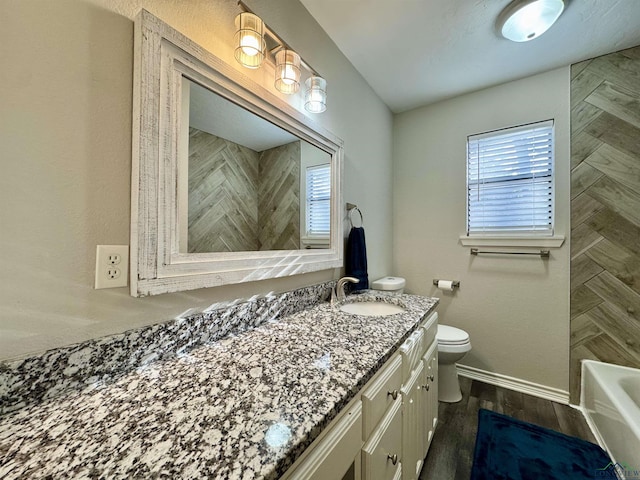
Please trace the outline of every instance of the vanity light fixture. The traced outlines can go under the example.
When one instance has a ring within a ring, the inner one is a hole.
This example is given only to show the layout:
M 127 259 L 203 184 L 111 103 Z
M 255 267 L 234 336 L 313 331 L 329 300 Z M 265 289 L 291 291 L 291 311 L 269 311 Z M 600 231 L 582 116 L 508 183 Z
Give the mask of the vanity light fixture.
M 275 88 L 280 92 L 286 94 L 296 94 L 300 88 L 302 67 L 311 75 L 306 81 L 305 102 L 305 109 L 312 113 L 323 113 L 326 109 L 326 80 L 318 75 L 303 59 L 284 42 L 256 15 L 240 0 L 238 4 L 242 11 L 235 19 L 236 28 L 235 41 L 235 59 L 245 67 L 255 69 L 259 67 L 264 59 L 272 61 L 275 66 Z
M 556 21 L 562 13 L 565 7 L 564 0 L 513 0 L 501 13 L 498 18 L 496 26 L 501 35 L 510 40 L 517 42 L 526 42 L 538 37 L 548 30 Z
M 305 83 L 306 87 L 305 96 L 305 109 L 311 113 L 323 113 L 326 109 L 326 80 L 319 76 L 313 75 L 307 79 Z
M 264 22 L 256 15 L 249 12 L 243 12 L 236 16 L 235 22 L 236 26 L 235 42 L 235 57 L 237 61 L 245 67 L 255 69 L 260 66 L 265 56 L 266 44 L 264 37 Z
M 287 94 L 293 94 L 299 91 L 301 70 L 300 71 L 301 60 L 300 56 L 295 52 L 289 49 L 283 48 L 276 53 L 275 57 L 276 61 L 275 78 L 275 88 L 282 93 Z

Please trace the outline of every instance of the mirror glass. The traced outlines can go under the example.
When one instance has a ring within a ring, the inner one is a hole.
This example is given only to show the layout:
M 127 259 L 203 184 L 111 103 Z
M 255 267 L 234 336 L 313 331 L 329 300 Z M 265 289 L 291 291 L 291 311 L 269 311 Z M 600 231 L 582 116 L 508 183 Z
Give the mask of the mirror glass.
M 178 182 L 178 200 L 179 252 L 185 253 L 236 252 L 328 248 L 330 236 L 331 154 L 290 133 L 214 92 L 183 76 L 182 81 L 182 125 L 189 125 L 180 132 Z

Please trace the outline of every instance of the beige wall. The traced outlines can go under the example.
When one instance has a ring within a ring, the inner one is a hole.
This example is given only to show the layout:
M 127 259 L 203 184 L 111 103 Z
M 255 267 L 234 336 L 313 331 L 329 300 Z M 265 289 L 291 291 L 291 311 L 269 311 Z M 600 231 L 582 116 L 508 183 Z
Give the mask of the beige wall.
M 459 236 L 465 234 L 466 190 L 466 135 L 552 118 L 555 118 L 556 218 L 556 234 L 569 236 L 569 67 L 465 95 L 395 116 L 394 128 L 394 273 L 406 277 L 408 292 L 441 297 L 441 322 L 462 328 L 469 332 L 473 349 L 461 363 L 483 370 L 568 392 L 569 344 L 569 248 L 567 240 L 562 248 L 552 251 L 551 259 L 545 262 L 539 258 L 470 256 L 470 249 L 459 244 Z M 432 284 L 433 279 L 461 280 L 461 289 L 453 294 L 438 291 Z
M 249 296 L 260 292 L 281 291 L 334 278 L 338 272 L 328 271 L 270 281 L 138 299 L 129 297 L 127 288 L 94 291 L 95 244 L 129 244 L 130 198 L 133 19 L 142 6 L 240 70 L 232 56 L 233 20 L 238 11 L 235 0 L 28 0 L 0 1 L 0 46 L 4 66 L 0 71 L 0 156 L 4 170 L 0 180 L 0 243 L 3 267 L 0 271 L 0 361 L 173 318 L 191 308 L 201 308 L 216 301 Z M 371 278 L 391 273 L 391 149 L 392 115 L 299 3 L 293 0 L 255 1 L 246 2 L 328 80 L 328 110 L 316 120 L 345 141 L 344 200 L 358 204 L 365 214 Z M 254 72 L 242 71 L 272 89 L 271 72 L 267 69 Z M 302 109 L 299 96 L 290 101 Z

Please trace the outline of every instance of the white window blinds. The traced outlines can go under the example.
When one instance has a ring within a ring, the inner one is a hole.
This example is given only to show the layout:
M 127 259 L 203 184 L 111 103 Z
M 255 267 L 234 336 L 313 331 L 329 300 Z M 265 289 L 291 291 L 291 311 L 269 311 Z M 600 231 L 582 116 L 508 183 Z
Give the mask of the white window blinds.
M 534 234 L 539 235 L 553 235 L 553 120 L 486 133 L 469 136 L 467 146 L 467 183 L 468 187 L 467 210 L 467 235 L 509 234 L 516 235 Z
M 306 171 L 306 228 L 307 236 L 321 236 L 328 237 L 330 233 L 330 213 L 331 183 L 331 173 L 330 164 L 308 167 Z

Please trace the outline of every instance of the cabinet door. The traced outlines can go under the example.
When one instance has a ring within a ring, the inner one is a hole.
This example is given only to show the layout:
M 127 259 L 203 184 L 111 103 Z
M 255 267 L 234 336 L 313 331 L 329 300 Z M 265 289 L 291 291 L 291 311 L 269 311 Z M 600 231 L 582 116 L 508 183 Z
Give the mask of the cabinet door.
M 362 459 L 363 465 L 362 472 L 364 480 L 392 480 L 398 478 L 402 468 L 402 458 L 403 454 L 401 450 L 402 442 L 402 409 L 401 402 L 394 402 L 389 410 L 364 446 L 362 452 Z
M 396 355 L 390 360 L 385 365 L 377 376 L 363 392 L 362 396 L 363 412 L 363 438 L 367 439 L 381 420 L 386 412 L 394 401 L 400 402 L 400 390 L 402 381 L 401 360 L 400 355 Z
M 402 388 L 403 418 L 403 441 L 402 445 L 403 455 L 403 480 L 413 480 L 417 479 L 421 465 L 422 453 L 422 448 L 420 444 L 420 438 L 422 411 L 423 406 L 422 401 L 421 383 L 424 378 L 424 367 L 421 361 L 416 369 L 414 369 L 410 378 Z
M 425 458 L 434 434 L 438 416 L 438 381 L 437 374 L 438 370 L 437 347 L 437 342 L 434 342 L 428 350 L 423 358 L 424 371 L 423 378 L 421 382 L 421 412 L 422 416 L 420 422 L 421 428 L 419 445 L 421 446 L 421 459 Z
M 360 477 L 359 459 L 362 442 L 361 436 L 362 432 L 362 413 L 361 404 L 359 400 L 330 430 L 314 448 L 311 453 L 295 470 L 288 478 L 298 480 L 317 480 L 340 479 L 351 474 L 356 479 Z

